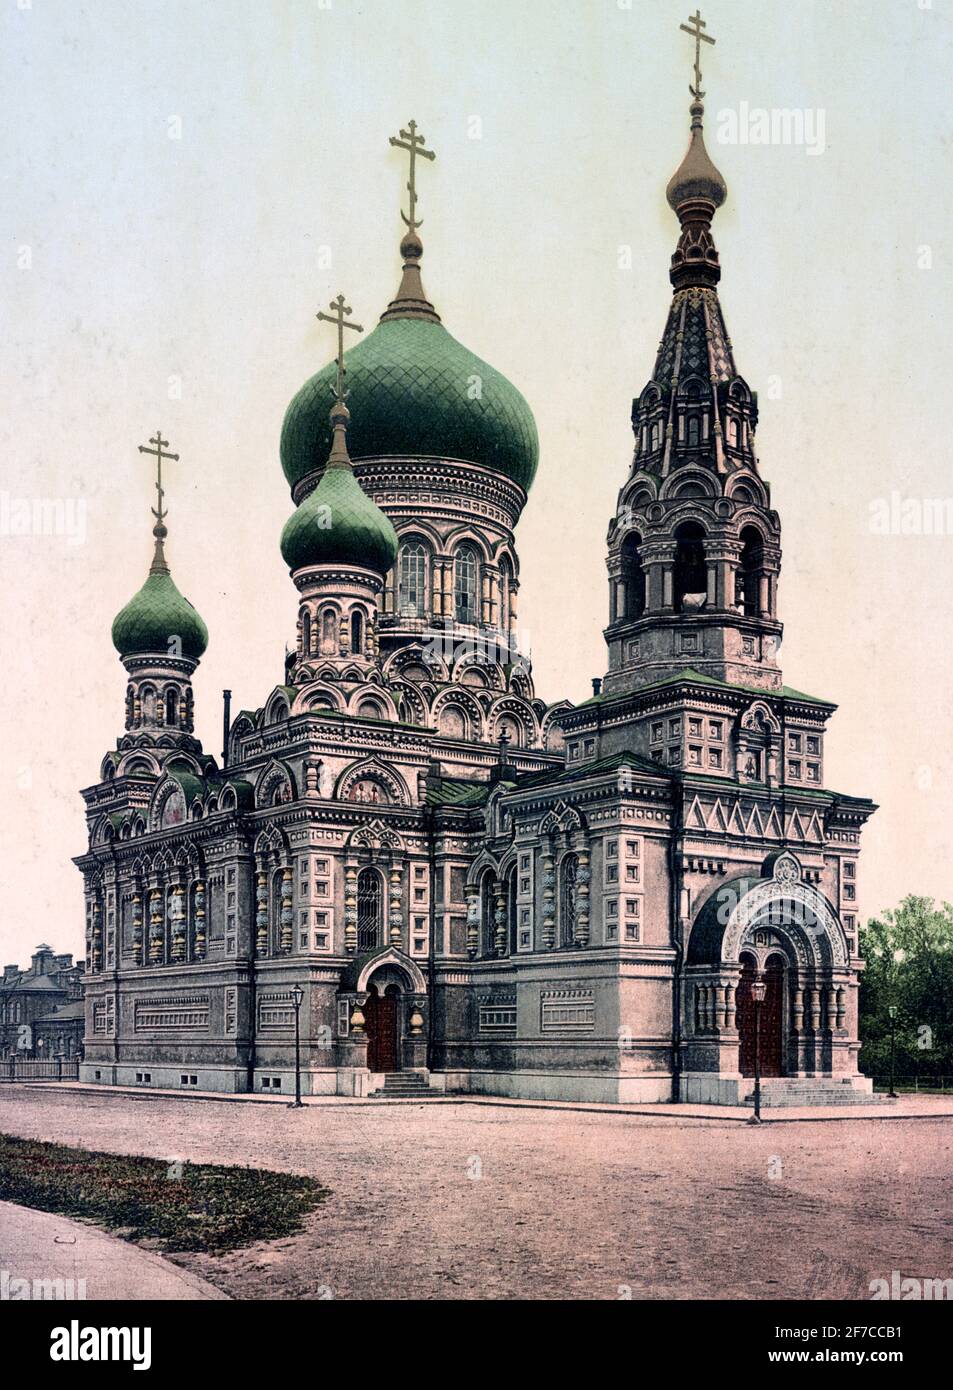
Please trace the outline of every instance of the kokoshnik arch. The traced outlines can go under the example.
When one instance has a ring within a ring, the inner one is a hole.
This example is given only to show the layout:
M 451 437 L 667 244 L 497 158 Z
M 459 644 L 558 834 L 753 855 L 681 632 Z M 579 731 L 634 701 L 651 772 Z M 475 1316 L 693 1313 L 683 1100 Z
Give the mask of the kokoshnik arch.
M 191 677 L 209 641 L 203 620 L 176 588 L 166 559 L 161 434 L 149 442 L 160 468 L 154 556 L 146 583 L 115 619 L 112 635 L 128 676 L 125 727 L 86 797 L 90 847 L 76 860 L 85 880 L 88 961 L 84 1077 L 87 1081 L 232 1091 L 294 1089 L 294 987 L 300 985 L 303 1091 L 362 1095 L 396 1086 L 564 1099 L 736 1101 L 750 1093 L 754 1063 L 752 984 L 766 982 L 759 1060 L 769 1100 L 862 1098 L 870 1086 L 857 1071 L 857 868 L 860 834 L 874 804 L 825 789 L 823 742 L 834 705 L 784 686 L 778 664 L 780 525 L 756 456 L 757 398 L 736 367 L 717 290 L 721 271 L 711 223 L 728 190 L 705 150 L 700 74 L 696 65 L 688 152 L 666 191 L 681 228 L 670 271 L 674 295 L 651 378 L 632 405 L 635 451 L 608 534 L 608 672 L 590 700 L 549 704 L 536 695 L 530 665 L 518 649 L 519 560 L 513 535 L 537 468 L 538 438 L 530 406 L 513 385 L 451 336 L 422 286 L 415 160 L 433 157 L 413 122 L 392 141 L 411 157 L 401 285 L 375 328 L 343 350 L 351 312 L 341 296 L 330 305 L 339 340 L 337 358 L 303 385 L 287 407 L 280 456 L 295 508 L 280 539 L 297 597 L 297 633 L 282 679 L 260 706 L 230 721 L 220 764 L 194 738 Z

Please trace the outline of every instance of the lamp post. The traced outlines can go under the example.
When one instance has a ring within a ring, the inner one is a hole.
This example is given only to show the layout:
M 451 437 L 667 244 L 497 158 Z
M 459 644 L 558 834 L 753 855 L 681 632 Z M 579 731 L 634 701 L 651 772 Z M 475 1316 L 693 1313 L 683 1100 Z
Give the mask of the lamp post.
M 300 1052 L 300 1009 L 304 995 L 303 987 L 296 983 L 291 990 L 291 996 L 295 1012 L 295 1099 L 288 1108 L 302 1108 L 301 1091 Z
M 748 1122 L 752 1124 L 761 1124 L 761 1080 L 760 1057 L 760 1026 L 761 1008 L 766 995 L 766 983 L 762 977 L 756 976 L 752 984 L 751 990 L 754 1007 L 754 1048 L 755 1072 L 754 1113 Z
M 895 1026 L 898 1009 L 896 1004 L 891 1004 L 887 1007 L 890 1020 L 891 1033 L 890 1056 L 890 1088 L 888 1094 L 889 1098 L 897 1098 L 895 1087 Z

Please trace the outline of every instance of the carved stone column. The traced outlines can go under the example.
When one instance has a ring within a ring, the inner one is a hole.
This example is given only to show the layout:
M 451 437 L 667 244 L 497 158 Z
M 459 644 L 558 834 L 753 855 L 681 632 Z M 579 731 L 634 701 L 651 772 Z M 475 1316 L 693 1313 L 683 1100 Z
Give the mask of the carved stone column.
M 169 902 L 169 909 L 171 936 L 170 959 L 175 963 L 182 963 L 186 958 L 186 915 L 184 886 L 180 881 L 172 884 Z
M 164 895 L 161 887 L 156 887 L 150 893 L 150 920 L 149 961 L 151 965 L 161 963 L 164 955 Z
M 402 938 L 403 917 L 401 903 L 401 882 L 402 878 L 400 865 L 392 864 L 390 870 L 389 878 L 390 882 L 389 891 L 389 934 L 390 944 L 397 949 L 401 948 Z
M 590 905 L 591 857 L 588 839 L 582 839 L 577 850 L 577 866 L 575 900 L 575 921 L 574 944 L 583 947 L 588 945 L 590 938 Z
M 204 960 L 207 952 L 206 907 L 206 887 L 205 882 L 202 878 L 198 878 L 195 883 L 194 894 L 194 958 L 199 961 Z
M 283 865 L 282 872 L 280 894 L 279 947 L 284 954 L 291 951 L 293 944 L 293 878 L 291 865 Z
M 255 949 L 258 956 L 265 956 L 268 952 L 269 917 L 268 902 L 268 877 L 264 864 L 260 860 L 256 878 L 256 938 Z
M 497 878 L 494 882 L 494 948 L 497 956 L 502 958 L 506 953 L 506 896 L 504 884 Z
M 133 951 L 135 964 L 141 966 L 145 963 L 146 955 L 144 938 L 143 903 L 141 889 L 137 886 L 132 898 Z
M 555 887 L 556 881 L 554 847 L 551 835 L 547 839 L 542 858 L 542 877 L 543 889 L 542 924 L 541 937 L 543 946 L 551 950 L 555 944 L 555 925 L 556 903 Z
M 356 865 L 348 863 L 345 867 L 344 916 L 344 939 L 345 951 L 349 954 L 354 954 L 357 943 L 357 888 L 358 870 Z
M 479 889 L 477 884 L 467 883 L 464 888 L 466 903 L 466 947 L 468 956 L 472 959 L 476 957 L 479 947 L 480 912 Z

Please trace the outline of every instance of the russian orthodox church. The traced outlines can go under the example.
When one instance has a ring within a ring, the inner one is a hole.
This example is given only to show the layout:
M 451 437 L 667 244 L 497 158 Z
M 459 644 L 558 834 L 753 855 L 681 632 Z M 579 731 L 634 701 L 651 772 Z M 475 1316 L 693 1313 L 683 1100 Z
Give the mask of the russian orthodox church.
M 670 272 L 674 295 L 651 378 L 632 405 L 635 452 L 608 531 L 608 672 L 582 704 L 544 702 L 518 644 L 519 561 L 514 533 L 537 468 L 538 438 L 531 409 L 516 387 L 452 337 L 422 287 L 412 162 L 421 139 L 410 126 L 411 198 L 399 291 L 372 331 L 343 353 L 347 306 L 337 300 L 338 357 L 306 382 L 288 406 L 281 437 L 281 462 L 295 507 L 280 540 L 297 600 L 296 638 L 280 681 L 259 706 L 226 718 L 226 748 L 219 762 L 194 737 L 191 678 L 209 640 L 204 623 L 170 575 L 161 484 L 148 580 L 115 620 L 112 635 L 128 677 L 124 729 L 86 797 L 90 848 L 75 861 L 84 875 L 88 950 L 84 1080 L 103 1083 L 229 1091 L 294 1092 L 297 1052 L 304 1094 L 446 1091 L 575 1100 L 737 1102 L 749 1095 L 756 1066 L 776 1101 L 855 1097 L 870 1089 L 857 1067 L 857 868 L 860 834 L 874 804 L 824 788 L 824 736 L 834 705 L 784 686 L 778 662 L 780 523 L 756 457 L 757 398 L 737 369 L 717 290 L 721 271 L 711 223 L 728 190 L 704 148 L 701 91 L 694 89 L 689 150 L 666 192 L 681 229 Z

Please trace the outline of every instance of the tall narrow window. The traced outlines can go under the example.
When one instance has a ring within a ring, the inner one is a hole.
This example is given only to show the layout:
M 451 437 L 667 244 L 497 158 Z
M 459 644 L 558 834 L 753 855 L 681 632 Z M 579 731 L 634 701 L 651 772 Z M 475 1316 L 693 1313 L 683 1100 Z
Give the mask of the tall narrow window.
M 676 611 L 682 610 L 686 596 L 707 595 L 707 567 L 704 542 L 705 536 L 703 528 L 697 522 L 686 522 L 676 530 L 675 537 L 677 542 L 673 577 L 673 597 Z
M 698 415 L 691 415 L 688 419 L 688 443 L 689 447 L 698 447 L 700 440 L 700 424 Z
M 618 616 L 630 620 L 640 618 L 645 610 L 646 596 L 646 579 L 640 556 L 641 538 L 638 534 L 631 534 L 624 539 L 621 551 L 623 592 L 621 610 Z
M 363 655 L 364 633 L 363 614 L 358 610 L 353 610 L 351 617 L 351 650 L 354 655 Z
M 504 634 L 508 636 L 510 624 L 510 610 L 512 579 L 512 569 L 508 558 L 504 557 L 500 564 L 499 597 L 499 615 L 498 626 Z
M 515 864 L 509 873 L 507 881 L 507 902 L 509 950 L 510 954 L 516 954 L 518 947 L 518 913 L 517 890 L 517 872 Z
M 763 541 L 760 533 L 755 527 L 744 527 L 741 533 L 743 548 L 740 564 L 737 574 L 737 583 L 736 594 L 738 605 L 747 616 L 758 616 L 760 609 L 760 582 L 763 571 Z
M 476 623 L 478 619 L 478 598 L 479 566 L 477 553 L 471 545 L 462 545 L 455 554 L 454 568 L 455 609 L 457 621 L 464 623 Z
M 357 952 L 360 954 L 378 949 L 381 944 L 382 926 L 382 891 L 380 874 L 375 870 L 368 867 L 359 871 L 357 885 Z
M 398 609 L 400 616 L 418 618 L 426 616 L 426 593 L 427 549 L 421 542 L 411 541 L 401 547 L 398 565 Z
M 574 945 L 576 920 L 576 889 L 578 869 L 578 858 L 573 852 L 564 856 L 560 868 L 560 890 L 559 901 L 560 923 L 560 939 L 563 946 Z
M 311 653 L 311 613 L 307 609 L 303 612 L 302 619 L 302 657 L 307 658 Z
M 321 616 L 321 654 L 334 656 L 338 654 L 339 637 L 338 628 L 338 616 L 335 610 L 329 607 L 323 610 Z
M 483 954 L 487 956 L 495 955 L 495 880 L 493 874 L 488 871 L 483 875 L 481 883 L 481 923 Z
M 165 709 L 166 725 L 175 727 L 178 721 L 178 695 L 176 690 L 171 688 L 166 692 Z

